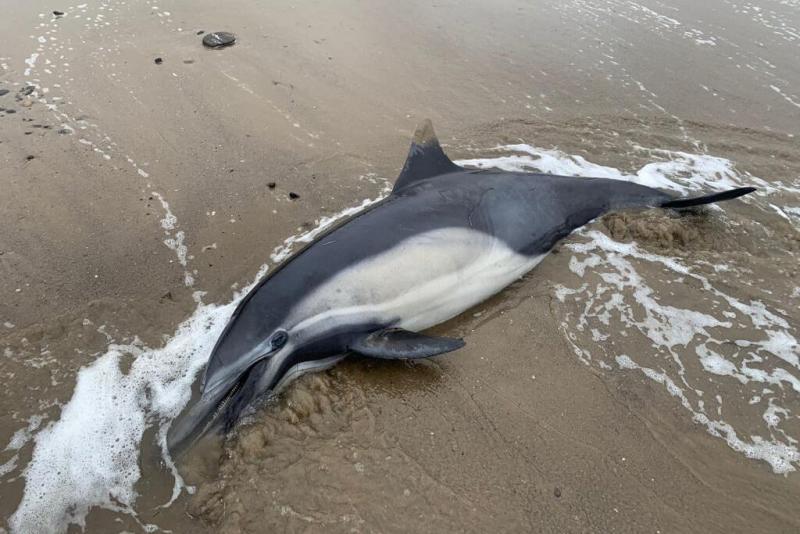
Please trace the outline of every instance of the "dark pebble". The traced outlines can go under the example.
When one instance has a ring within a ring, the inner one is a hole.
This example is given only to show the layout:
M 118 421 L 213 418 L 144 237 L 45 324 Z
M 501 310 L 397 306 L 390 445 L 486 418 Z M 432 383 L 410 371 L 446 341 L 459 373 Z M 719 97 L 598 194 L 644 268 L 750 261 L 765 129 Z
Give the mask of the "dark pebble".
M 3 96 L 9 93 L 10 91 L 7 89 L 0 89 L 0 96 Z
M 187 64 L 193 64 L 195 61 L 192 59 L 187 59 L 182 61 L 184 62 L 182 63 Z
M 289 198 L 293 200 L 299 199 L 300 195 L 294 192 L 290 192 L 289 194 Z
M 56 16 L 63 16 L 64 14 L 64 12 L 56 10 L 55 10 L 51 13 Z
M 560 498 L 562 493 L 560 488 L 558 487 L 557 486 L 554 490 L 554 495 L 556 498 Z
M 29 85 L 22 88 L 19 93 L 23 96 L 28 96 L 32 94 L 34 92 L 35 88 L 34 86 Z
M 274 189 L 276 187 L 276 183 L 274 182 L 269 182 L 267 185 L 268 188 L 270 189 Z
M 25 133 L 24 131 L 24 135 L 30 135 L 34 132 L 30 131 L 26 131 Z
M 65 129 L 60 129 L 56 132 L 62 135 L 67 135 L 71 134 L 71 131 L 69 129 L 63 128 Z
M 198 31 L 197 31 L 196 35 L 201 35 L 205 33 L 205 31 L 204 30 L 200 30 Z
M 154 59 L 154 63 L 157 65 L 159 65 L 163 63 L 163 59 L 160 57 L 158 57 Z
M 5 113 L 10 114 L 12 114 L 16 113 L 16 110 L 12 109 L 7 109 L 6 108 Z
M 217 48 L 225 47 L 235 43 L 236 37 L 232 33 L 226 32 L 215 32 L 207 34 L 203 37 L 202 42 L 206 47 Z
M 26 155 L 26 160 L 29 161 L 33 160 L 36 157 L 32 155 L 28 155 L 27 157 Z

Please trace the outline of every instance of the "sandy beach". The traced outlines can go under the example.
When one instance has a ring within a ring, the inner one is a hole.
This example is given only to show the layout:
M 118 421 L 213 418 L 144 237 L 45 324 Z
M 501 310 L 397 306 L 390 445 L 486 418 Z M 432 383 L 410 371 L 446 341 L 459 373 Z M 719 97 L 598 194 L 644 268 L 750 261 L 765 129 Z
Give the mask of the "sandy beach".
M 450 3 L 95 0 L 65 5 L 34 0 L 6 8 L 0 28 L 0 278 L 0 532 L 415 532 L 798 532 L 800 487 L 800 91 L 800 1 L 560 0 Z M 402 166 L 416 125 L 430 117 L 446 152 L 461 165 L 655 182 L 677 194 L 699 194 L 745 185 L 759 188 L 753 196 L 685 214 L 655 210 L 607 215 L 571 236 L 528 275 L 488 301 L 433 331 L 466 340 L 463 350 L 415 364 L 350 358 L 332 370 L 298 380 L 278 399 L 262 406 L 223 442 L 205 444 L 173 464 L 160 443 L 243 290 L 326 227 L 387 194 Z M 213 51 L 200 44 L 204 33 L 223 30 L 236 34 L 236 45 Z

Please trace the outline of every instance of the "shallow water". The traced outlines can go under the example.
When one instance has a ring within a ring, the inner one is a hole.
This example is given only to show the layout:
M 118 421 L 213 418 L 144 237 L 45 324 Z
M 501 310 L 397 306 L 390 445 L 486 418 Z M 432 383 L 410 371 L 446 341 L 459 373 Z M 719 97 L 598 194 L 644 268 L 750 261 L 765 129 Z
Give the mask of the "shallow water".
M 580 2 L 447 6 L 271 6 L 266 10 L 240 1 L 228 10 L 206 3 L 106 1 L 67 6 L 64 18 L 52 18 L 49 6 L 29 5 L 1 29 L 20 36 L 0 58 L 0 86 L 13 90 L 0 103 L 19 112 L 0 117 L 2 208 L 0 337 L 5 385 L 0 423 L 0 510 L 12 531 L 63 531 L 71 522 L 92 531 L 262 531 L 269 529 L 356 531 L 703 531 L 797 529 L 800 366 L 797 340 L 800 161 L 797 134 L 796 4 L 776 1 L 761 9 L 735 4 Z M 655 211 L 609 215 L 573 235 L 529 275 L 504 292 L 437 330 L 466 338 L 466 349 L 416 365 L 353 359 L 322 375 L 304 378 L 275 402 L 259 409 L 224 443 L 208 444 L 174 465 L 162 448 L 165 427 L 191 396 L 191 384 L 238 299 L 254 280 L 328 225 L 385 195 L 403 159 L 411 131 L 421 115 L 432 115 L 447 152 L 466 165 L 628 179 L 685 195 L 755 184 L 758 194 L 687 215 Z M 196 30 L 235 29 L 240 42 L 223 52 L 202 51 Z

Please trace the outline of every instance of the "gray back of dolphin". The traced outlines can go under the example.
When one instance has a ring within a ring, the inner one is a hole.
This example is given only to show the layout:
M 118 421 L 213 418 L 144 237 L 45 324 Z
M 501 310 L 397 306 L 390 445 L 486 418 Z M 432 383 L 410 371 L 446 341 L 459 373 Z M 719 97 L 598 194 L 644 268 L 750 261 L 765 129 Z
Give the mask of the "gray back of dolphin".
M 380 308 L 370 300 L 395 298 L 425 282 L 424 272 L 431 268 L 424 253 L 415 266 L 404 253 L 409 243 L 415 243 L 415 250 L 430 251 L 438 244 L 424 241 L 428 237 L 441 240 L 440 246 L 447 246 L 447 236 L 476 243 L 476 254 L 494 254 L 519 264 L 518 271 L 503 272 L 503 276 L 524 274 L 560 240 L 575 229 L 609 211 L 633 208 L 662 207 L 685 207 L 734 198 L 752 192 L 750 187 L 693 199 L 675 199 L 672 195 L 641 185 L 617 180 L 464 169 L 451 162 L 441 149 L 428 120 L 417 131 L 406 162 L 390 196 L 323 235 L 264 278 L 240 303 L 210 357 L 203 380 L 203 400 L 210 406 L 232 396 L 233 387 L 238 398 L 228 405 L 225 417 L 234 422 L 243 408 L 264 390 L 272 390 L 287 372 L 350 351 L 381 358 L 425 357 L 459 348 L 464 342 L 443 338 L 432 338 L 396 327 L 406 324 L 428 327 L 463 311 L 514 280 L 510 279 L 495 287 L 492 281 L 477 280 L 473 283 L 488 285 L 485 291 L 478 290 L 415 323 L 413 307 Z M 382 261 L 404 262 L 402 271 L 378 279 L 362 274 L 364 280 L 348 278 L 347 273 L 370 273 L 363 266 Z M 466 269 L 455 274 L 468 278 L 458 282 L 470 285 L 469 272 L 480 278 L 486 271 Z

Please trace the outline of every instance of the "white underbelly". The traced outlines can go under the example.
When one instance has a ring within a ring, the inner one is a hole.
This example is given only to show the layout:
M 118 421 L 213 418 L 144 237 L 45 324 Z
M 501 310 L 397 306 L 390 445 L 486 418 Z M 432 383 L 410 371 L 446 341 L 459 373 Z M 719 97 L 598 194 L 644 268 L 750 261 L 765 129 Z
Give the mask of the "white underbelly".
M 480 232 L 462 228 L 445 228 L 419 234 L 376 256 L 358 263 L 334 276 L 302 300 L 290 316 L 288 326 L 297 333 L 331 328 L 338 324 L 354 324 L 367 322 L 388 323 L 413 331 L 423 330 L 452 318 L 493 295 L 526 273 L 542 260 L 543 255 L 532 257 L 517 253 L 500 240 Z

